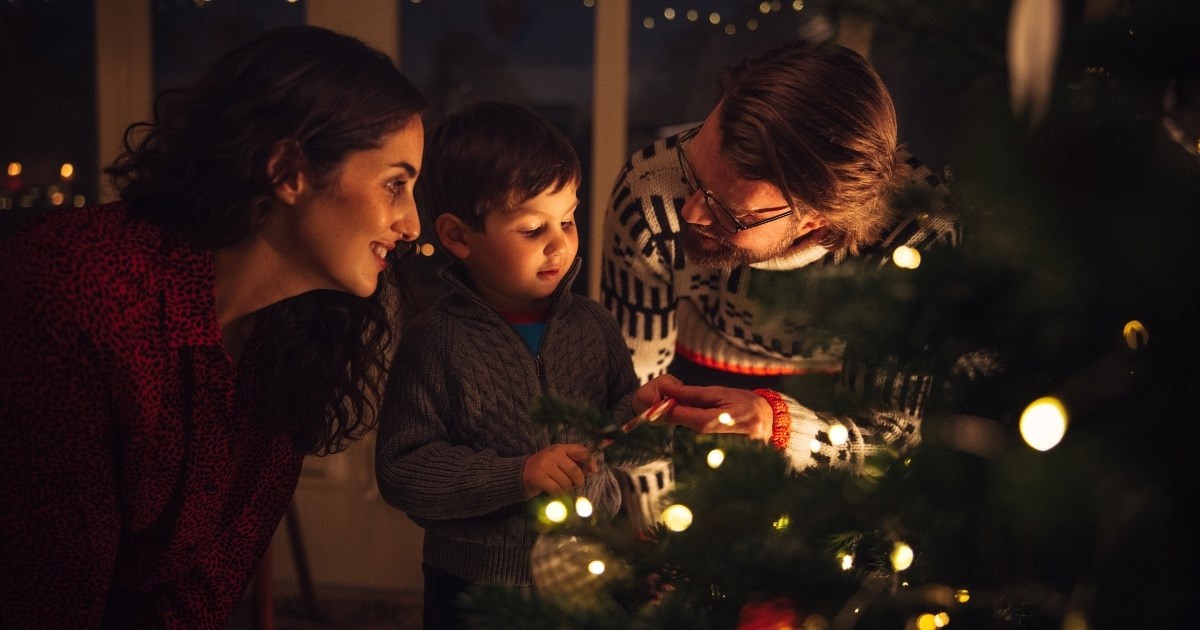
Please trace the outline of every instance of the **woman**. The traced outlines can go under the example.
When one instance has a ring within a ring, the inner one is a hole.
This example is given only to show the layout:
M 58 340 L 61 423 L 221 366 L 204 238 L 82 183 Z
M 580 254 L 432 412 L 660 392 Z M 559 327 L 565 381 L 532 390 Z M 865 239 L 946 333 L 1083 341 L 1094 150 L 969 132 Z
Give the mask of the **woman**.
M 154 121 L 129 127 L 125 151 L 107 170 L 122 199 L 96 208 L 44 213 L 0 246 L 0 432 L 9 441 L 0 468 L 0 627 L 224 628 L 263 555 L 295 488 L 304 455 L 337 452 L 370 430 L 391 334 L 387 306 L 395 303 L 398 259 L 420 232 L 412 188 L 422 163 L 424 99 L 387 56 L 354 39 L 315 27 L 289 27 L 268 33 L 221 58 L 192 89 L 161 94 Z

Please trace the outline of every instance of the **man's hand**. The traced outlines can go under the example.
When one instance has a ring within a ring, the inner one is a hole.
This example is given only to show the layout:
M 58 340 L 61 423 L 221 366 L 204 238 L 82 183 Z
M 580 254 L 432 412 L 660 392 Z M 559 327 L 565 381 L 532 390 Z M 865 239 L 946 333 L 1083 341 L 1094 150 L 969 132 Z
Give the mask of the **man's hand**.
M 773 413 L 770 403 L 754 391 L 718 386 L 685 386 L 676 379 L 673 383 L 667 382 L 660 384 L 659 393 L 676 399 L 677 404 L 667 421 L 704 433 L 730 433 L 743 434 L 754 439 L 767 441 L 771 438 L 773 426 Z
M 676 376 L 664 374 L 654 378 L 640 387 L 634 394 L 632 401 L 633 410 L 635 415 L 639 414 L 666 397 L 671 396 L 663 390 L 666 388 L 682 386 L 683 384 Z
M 527 498 L 531 498 L 542 492 L 552 495 L 566 492 L 575 487 L 582 486 L 586 476 L 597 472 L 598 467 L 588 448 L 578 444 L 553 444 L 530 456 L 526 461 L 522 473 L 522 483 Z

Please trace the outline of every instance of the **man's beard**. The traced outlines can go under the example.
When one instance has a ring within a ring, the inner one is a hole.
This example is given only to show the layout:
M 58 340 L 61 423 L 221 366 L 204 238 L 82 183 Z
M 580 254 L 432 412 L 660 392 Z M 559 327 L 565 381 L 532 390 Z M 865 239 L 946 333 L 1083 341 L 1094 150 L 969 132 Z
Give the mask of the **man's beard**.
M 736 246 L 728 240 L 728 233 L 716 225 L 696 225 L 684 222 L 681 237 L 682 245 L 686 259 L 691 263 L 704 268 L 728 270 L 776 258 L 792 251 L 796 243 L 795 238 L 786 238 L 764 250 L 752 250 Z

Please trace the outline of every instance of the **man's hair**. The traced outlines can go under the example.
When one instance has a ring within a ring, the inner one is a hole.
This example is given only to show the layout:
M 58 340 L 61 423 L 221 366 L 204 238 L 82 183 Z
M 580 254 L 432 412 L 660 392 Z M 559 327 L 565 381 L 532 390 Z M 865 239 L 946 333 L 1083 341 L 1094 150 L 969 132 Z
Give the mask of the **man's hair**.
M 799 40 L 726 68 L 720 77 L 719 116 L 723 155 L 735 163 L 743 178 L 770 181 L 796 206 L 797 215 L 816 210 L 828 223 L 817 236 L 823 246 L 857 252 L 861 247 L 877 242 L 895 214 L 888 200 L 899 177 L 897 122 L 892 100 L 880 77 L 858 53 L 834 44 L 820 50 Z
M 482 101 L 450 114 L 432 129 L 426 143 L 422 174 L 417 183 L 418 206 L 432 218 L 448 212 L 461 219 L 474 230 L 482 231 L 488 214 L 495 211 L 507 212 L 548 189 L 556 193 L 568 184 L 581 182 L 581 164 L 569 140 L 540 114 L 524 106 L 506 102 Z

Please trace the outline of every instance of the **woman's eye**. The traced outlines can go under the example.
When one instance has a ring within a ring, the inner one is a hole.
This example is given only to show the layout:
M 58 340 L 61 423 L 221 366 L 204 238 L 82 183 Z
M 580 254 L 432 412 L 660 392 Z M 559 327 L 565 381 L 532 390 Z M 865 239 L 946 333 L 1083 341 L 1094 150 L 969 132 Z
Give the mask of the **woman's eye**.
M 388 181 L 385 185 L 385 187 L 395 200 L 405 189 L 408 182 L 404 179 L 396 179 Z

